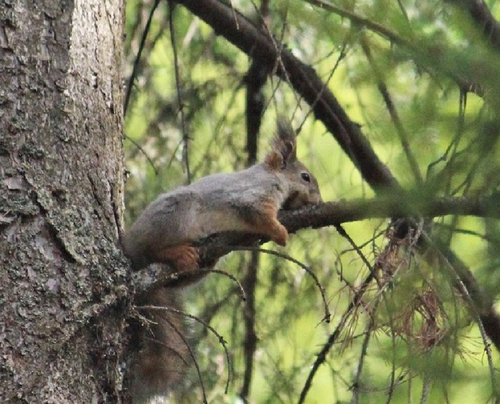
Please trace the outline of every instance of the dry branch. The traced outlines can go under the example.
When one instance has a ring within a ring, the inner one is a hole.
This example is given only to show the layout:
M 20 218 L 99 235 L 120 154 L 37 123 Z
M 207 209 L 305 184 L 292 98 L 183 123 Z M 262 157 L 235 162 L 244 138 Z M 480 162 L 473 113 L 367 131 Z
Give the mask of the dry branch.
M 290 52 L 279 47 L 272 38 L 265 34 L 249 20 L 229 5 L 217 0 L 178 0 L 177 2 L 183 5 L 213 28 L 217 34 L 221 35 L 251 57 L 284 80 L 290 83 L 294 90 L 312 106 L 316 118 L 322 121 L 335 138 L 344 151 L 351 159 L 361 172 L 364 179 L 375 189 L 394 187 L 398 186 L 396 180 L 374 152 L 369 142 L 361 131 L 360 126 L 350 119 L 333 94 L 324 84 L 313 69 L 299 60 Z

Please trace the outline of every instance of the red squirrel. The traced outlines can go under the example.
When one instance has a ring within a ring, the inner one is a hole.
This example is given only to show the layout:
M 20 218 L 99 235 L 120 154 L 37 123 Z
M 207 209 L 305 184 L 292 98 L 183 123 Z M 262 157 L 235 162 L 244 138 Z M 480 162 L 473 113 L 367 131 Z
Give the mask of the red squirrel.
M 124 253 L 131 259 L 133 269 L 139 270 L 152 263 L 168 263 L 177 273 L 200 269 L 198 249 L 192 243 L 211 235 L 223 232 L 241 232 L 261 235 L 282 246 L 286 245 L 289 236 L 285 227 L 278 220 L 277 215 L 280 208 L 293 209 L 322 202 L 317 180 L 296 157 L 296 135 L 288 122 L 280 119 L 275 139 L 271 149 L 263 161 L 244 170 L 233 173 L 222 173 L 206 176 L 186 186 L 182 186 L 160 196 L 148 206 L 125 235 L 123 242 Z M 180 319 L 167 311 L 149 310 L 146 314 L 152 321 L 139 352 L 133 372 L 132 395 L 133 403 L 145 403 L 155 396 L 164 395 L 181 380 L 186 363 L 190 360 L 187 347 L 177 331 L 183 327 Z M 144 305 L 177 306 L 177 298 L 180 288 L 171 287 L 156 290 L 142 299 Z

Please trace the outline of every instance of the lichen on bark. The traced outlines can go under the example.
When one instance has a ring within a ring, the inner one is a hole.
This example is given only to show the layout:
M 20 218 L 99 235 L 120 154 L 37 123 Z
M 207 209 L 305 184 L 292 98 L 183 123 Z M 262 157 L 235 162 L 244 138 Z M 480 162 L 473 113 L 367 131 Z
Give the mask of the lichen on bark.
M 3 2 L 0 6 L 0 120 L 3 130 L 0 143 L 0 290 L 0 401 L 51 402 L 120 402 L 122 377 L 120 365 L 128 295 L 125 285 L 128 281 L 127 265 L 118 246 L 123 207 L 122 116 L 122 96 L 120 62 L 124 4 L 121 0 L 101 1 L 48 0 L 43 2 Z

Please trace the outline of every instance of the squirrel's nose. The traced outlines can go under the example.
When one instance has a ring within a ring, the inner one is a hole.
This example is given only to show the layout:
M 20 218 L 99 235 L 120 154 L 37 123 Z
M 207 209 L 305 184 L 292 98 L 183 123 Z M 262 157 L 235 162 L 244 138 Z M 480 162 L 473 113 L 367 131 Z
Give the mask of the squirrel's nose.
M 318 189 L 317 193 L 314 194 L 314 201 L 312 201 L 316 204 L 320 204 L 319 203 L 323 202 L 321 194 L 319 190 Z

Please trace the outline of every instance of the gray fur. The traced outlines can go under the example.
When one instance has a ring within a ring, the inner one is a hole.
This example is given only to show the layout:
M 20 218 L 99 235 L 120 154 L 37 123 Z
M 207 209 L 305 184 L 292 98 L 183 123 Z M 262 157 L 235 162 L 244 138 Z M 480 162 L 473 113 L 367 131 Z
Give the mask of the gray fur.
M 280 123 L 277 138 L 265 163 L 260 163 L 242 171 L 234 173 L 222 173 L 206 176 L 187 186 L 182 186 L 160 196 L 148 206 L 125 236 L 123 242 L 124 251 L 131 260 L 134 268 L 141 268 L 155 261 L 157 254 L 165 248 L 187 244 L 216 233 L 231 231 L 252 233 L 256 229 L 252 225 L 252 217 L 261 214 L 260 210 L 267 202 L 272 201 L 277 209 L 281 208 L 286 201 L 288 208 L 295 208 L 308 204 L 321 202 L 321 198 L 316 180 L 310 175 L 312 181 L 308 182 L 301 178 L 301 173 L 308 172 L 304 165 L 296 160 L 295 137 L 290 127 Z M 278 161 L 280 168 L 272 166 Z

